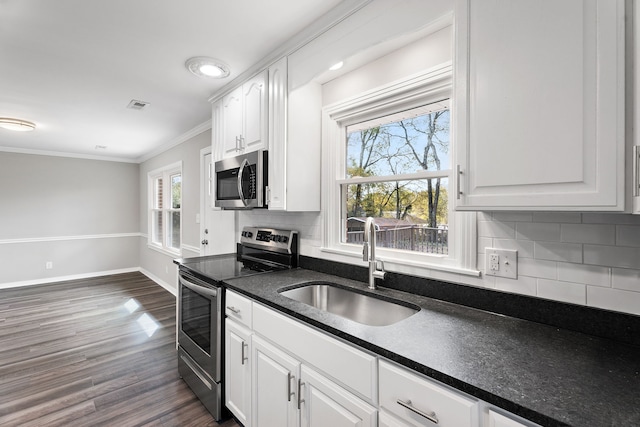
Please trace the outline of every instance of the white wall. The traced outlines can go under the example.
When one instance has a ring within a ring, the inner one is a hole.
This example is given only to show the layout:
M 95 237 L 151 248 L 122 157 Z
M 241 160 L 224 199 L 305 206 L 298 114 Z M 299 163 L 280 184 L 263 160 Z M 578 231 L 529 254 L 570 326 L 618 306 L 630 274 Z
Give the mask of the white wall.
M 135 269 L 139 266 L 138 249 L 138 165 L 134 164 L 14 153 L 0 152 L 0 246 L 0 287 L 43 282 L 72 277 Z M 46 262 L 53 262 L 53 269 L 45 269 Z
M 181 243 L 184 257 L 191 257 L 200 255 L 195 250 L 200 248 L 200 225 L 196 221 L 196 217 L 200 212 L 200 153 L 202 149 L 211 146 L 211 131 L 207 130 L 172 148 L 140 164 L 139 173 L 139 229 L 143 236 L 139 239 L 140 265 L 143 272 L 173 291 L 177 290 L 177 269 L 172 259 L 180 257 L 160 252 L 147 246 L 148 220 L 148 172 L 181 161 L 182 165 L 182 210 L 181 214 L 182 226 L 182 239 Z

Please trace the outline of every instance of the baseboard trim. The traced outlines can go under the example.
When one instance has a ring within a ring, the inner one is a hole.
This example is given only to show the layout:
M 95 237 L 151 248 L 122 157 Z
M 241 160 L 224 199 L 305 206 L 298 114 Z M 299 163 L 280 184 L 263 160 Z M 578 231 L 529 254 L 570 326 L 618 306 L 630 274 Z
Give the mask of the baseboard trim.
M 0 289 L 6 289 L 20 287 L 39 285 L 64 281 L 84 279 L 102 276 L 142 271 L 138 266 L 133 268 L 129 268 L 96 272 L 73 275 L 52 277 L 30 280 L 14 282 L 0 283 Z
M 172 286 L 147 270 L 143 268 L 139 268 L 138 271 L 139 271 L 153 281 L 177 297 L 178 295 L 177 289 L 176 289 Z

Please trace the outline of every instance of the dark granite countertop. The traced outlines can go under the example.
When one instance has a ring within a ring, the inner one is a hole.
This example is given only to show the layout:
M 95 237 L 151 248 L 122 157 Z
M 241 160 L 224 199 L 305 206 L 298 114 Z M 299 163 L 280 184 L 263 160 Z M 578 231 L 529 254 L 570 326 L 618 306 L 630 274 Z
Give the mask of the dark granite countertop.
M 640 348 L 606 339 L 475 309 L 382 287 L 375 291 L 368 290 L 365 283 L 304 269 L 297 269 L 225 280 L 226 286 L 280 311 L 478 398 L 544 426 L 640 426 Z M 373 293 L 385 298 L 398 299 L 422 307 L 418 313 L 391 326 L 367 326 L 327 313 L 280 295 L 277 290 L 308 281 L 327 281 Z

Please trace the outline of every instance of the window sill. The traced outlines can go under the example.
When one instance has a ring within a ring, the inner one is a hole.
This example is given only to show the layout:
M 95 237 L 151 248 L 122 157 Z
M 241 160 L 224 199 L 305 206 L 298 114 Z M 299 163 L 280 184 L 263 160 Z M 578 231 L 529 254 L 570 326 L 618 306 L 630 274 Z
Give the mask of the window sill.
M 150 249 L 168 256 L 175 257 L 181 257 L 182 255 L 181 251 L 171 251 L 161 247 L 151 244 L 148 243 L 147 246 Z
M 480 277 L 481 272 L 478 270 L 455 266 L 424 262 L 409 261 L 391 257 L 385 256 L 376 258 L 384 262 L 385 270 L 387 271 L 408 274 L 416 274 L 416 272 L 422 273 L 421 276 L 426 276 L 429 270 L 441 271 L 475 277 Z M 330 254 L 337 255 L 349 264 L 356 264 L 352 261 L 357 259 L 362 261 L 362 256 L 360 252 L 354 252 L 346 250 L 334 248 L 322 247 L 319 251 Z M 433 257 L 441 258 L 445 257 L 436 255 Z M 336 261 L 340 261 L 338 258 Z

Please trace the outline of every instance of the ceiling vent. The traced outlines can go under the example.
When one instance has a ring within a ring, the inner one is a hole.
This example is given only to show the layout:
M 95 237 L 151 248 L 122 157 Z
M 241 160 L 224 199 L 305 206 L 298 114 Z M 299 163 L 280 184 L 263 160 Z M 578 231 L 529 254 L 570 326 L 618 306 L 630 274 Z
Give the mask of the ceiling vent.
M 148 102 L 132 99 L 128 105 L 127 108 L 131 109 L 140 110 L 141 110 L 148 106 L 149 104 Z

